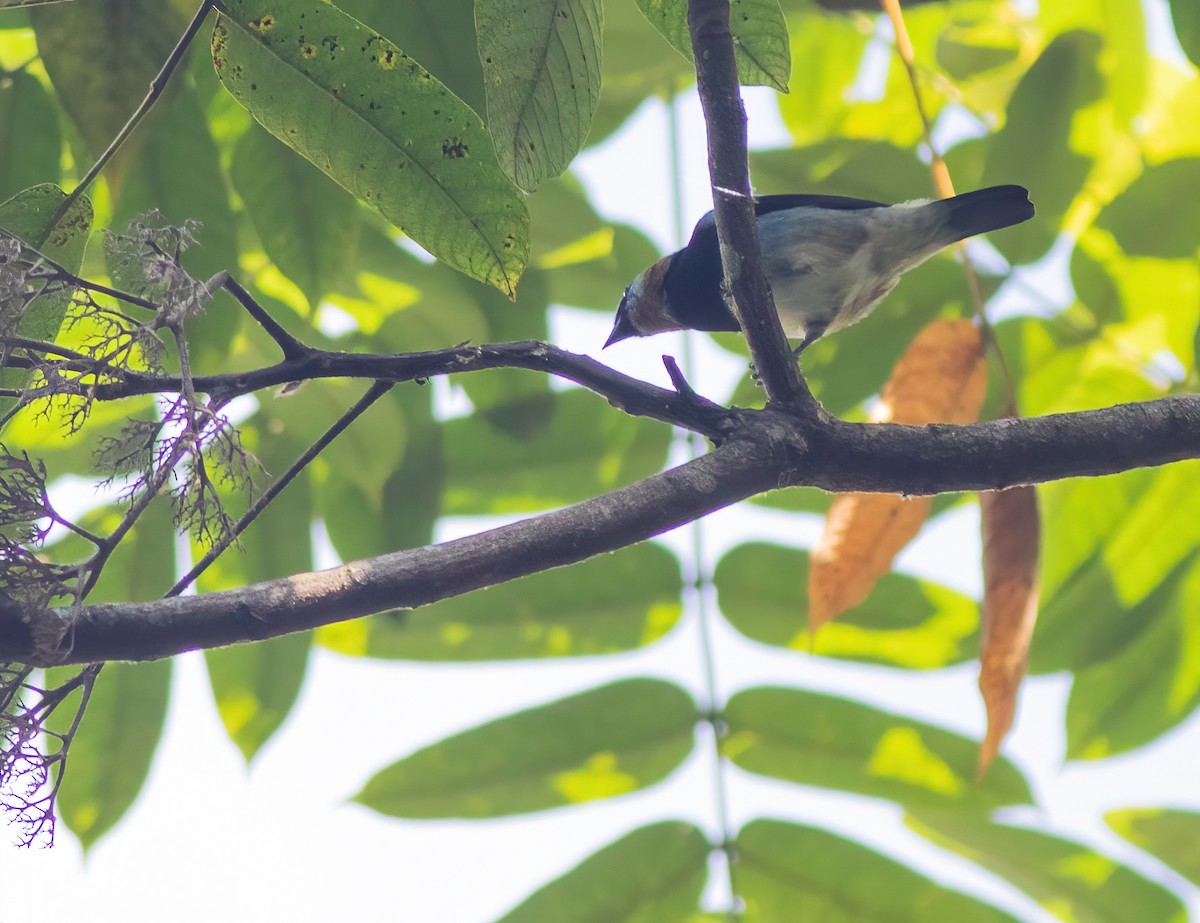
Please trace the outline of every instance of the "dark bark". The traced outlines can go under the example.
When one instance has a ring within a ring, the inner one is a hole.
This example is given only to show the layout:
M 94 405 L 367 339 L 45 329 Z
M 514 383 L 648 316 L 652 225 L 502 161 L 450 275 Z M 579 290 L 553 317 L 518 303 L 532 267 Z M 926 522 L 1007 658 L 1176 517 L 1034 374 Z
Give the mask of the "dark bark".
M 1092 411 L 1028 419 L 1006 419 L 970 425 L 909 426 L 809 421 L 779 410 L 728 411 L 726 441 L 709 455 L 602 496 L 560 510 L 452 542 L 389 554 L 322 572 L 297 575 L 220 593 L 139 603 L 106 603 L 26 615 L 39 620 L 37 633 L 16 617 L 0 618 L 0 658 L 37 665 L 160 658 L 187 650 L 259 640 L 394 608 L 410 608 L 614 550 L 657 535 L 747 497 L 781 486 L 806 484 L 829 489 L 910 493 L 995 489 L 1065 477 L 1106 474 L 1200 456 L 1200 396 L 1183 396 Z

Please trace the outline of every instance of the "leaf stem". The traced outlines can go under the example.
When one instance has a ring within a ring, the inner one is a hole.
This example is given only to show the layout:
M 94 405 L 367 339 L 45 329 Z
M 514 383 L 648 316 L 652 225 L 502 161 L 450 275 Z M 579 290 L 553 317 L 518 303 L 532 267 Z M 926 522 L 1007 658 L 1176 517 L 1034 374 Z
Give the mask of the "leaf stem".
M 52 228 L 62 219 L 101 172 L 161 96 L 168 82 L 213 6 L 213 0 L 202 0 L 200 6 L 158 73 L 151 82 L 147 95 L 109 145 L 75 187 L 58 207 L 50 224 Z

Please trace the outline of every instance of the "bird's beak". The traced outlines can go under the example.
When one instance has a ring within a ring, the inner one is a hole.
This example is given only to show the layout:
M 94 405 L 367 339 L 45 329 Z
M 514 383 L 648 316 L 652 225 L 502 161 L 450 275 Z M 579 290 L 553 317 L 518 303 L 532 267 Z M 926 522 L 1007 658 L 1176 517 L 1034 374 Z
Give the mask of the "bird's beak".
M 604 348 L 627 338 L 638 335 L 638 331 L 629 319 L 626 307 L 625 299 L 623 299 L 616 315 L 615 323 L 609 336 L 604 344 Z

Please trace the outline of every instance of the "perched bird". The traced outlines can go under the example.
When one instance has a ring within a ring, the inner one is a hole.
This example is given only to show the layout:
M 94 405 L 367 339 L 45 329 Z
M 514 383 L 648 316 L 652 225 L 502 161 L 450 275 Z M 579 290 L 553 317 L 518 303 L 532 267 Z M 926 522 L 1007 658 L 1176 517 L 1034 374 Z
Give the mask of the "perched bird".
M 955 241 L 1024 222 L 1035 214 L 1024 187 L 1004 184 L 940 200 L 921 199 L 890 206 L 873 201 L 835 196 L 794 194 L 761 196 L 755 203 L 762 260 L 785 335 L 801 341 L 797 353 L 824 334 L 840 330 L 864 318 L 897 284 L 900 277 Z M 714 215 L 711 211 L 698 221 L 688 246 L 646 268 L 626 289 L 605 347 L 626 338 L 685 328 L 709 331 L 737 331 L 739 327 L 722 294 L 723 274 Z

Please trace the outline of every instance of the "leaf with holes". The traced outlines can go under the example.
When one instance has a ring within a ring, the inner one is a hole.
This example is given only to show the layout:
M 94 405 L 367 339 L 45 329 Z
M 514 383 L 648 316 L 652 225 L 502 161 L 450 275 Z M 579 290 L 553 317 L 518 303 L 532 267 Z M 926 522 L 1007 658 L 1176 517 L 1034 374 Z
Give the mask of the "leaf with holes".
M 413 58 L 380 35 L 328 4 L 302 0 L 229 0 L 213 29 L 212 58 L 223 85 L 262 125 L 361 200 L 367 202 L 435 256 L 464 273 L 512 294 L 528 257 L 529 221 L 521 195 L 500 169 L 488 133 L 477 115 Z

